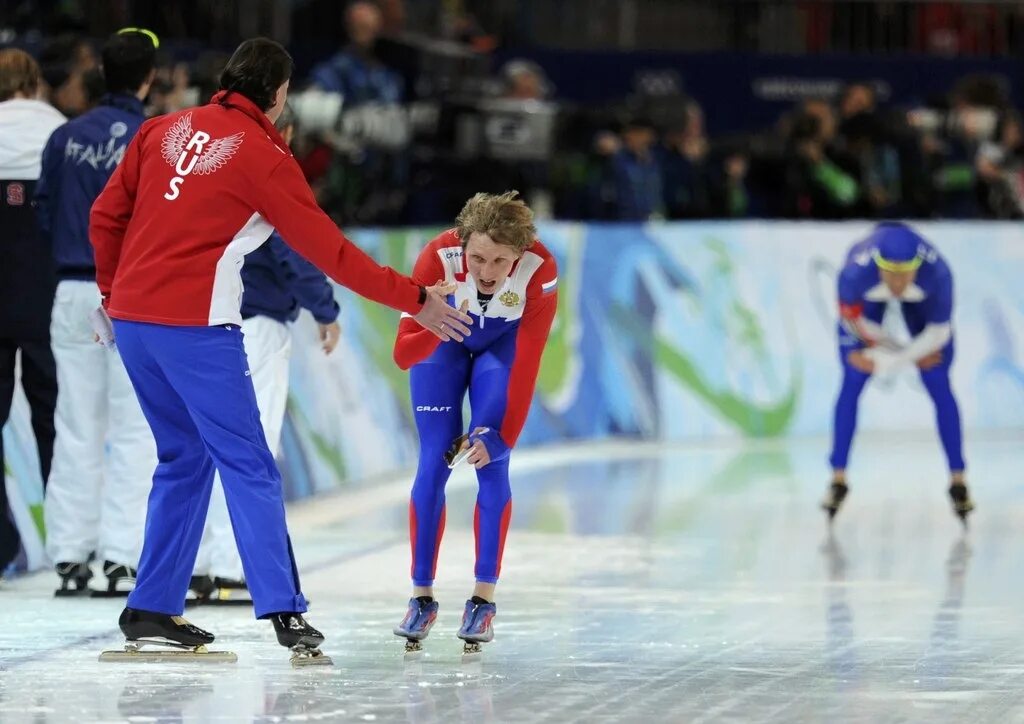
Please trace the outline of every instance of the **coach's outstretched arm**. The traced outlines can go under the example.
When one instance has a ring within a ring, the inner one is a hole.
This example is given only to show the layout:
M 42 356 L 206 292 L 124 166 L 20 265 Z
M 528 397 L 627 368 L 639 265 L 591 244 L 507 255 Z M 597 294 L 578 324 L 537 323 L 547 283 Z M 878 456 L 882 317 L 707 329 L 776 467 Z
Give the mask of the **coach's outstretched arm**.
M 454 339 L 459 342 L 470 333 L 471 318 L 447 304 L 444 297 L 388 267 L 381 266 L 348 239 L 319 207 L 294 158 L 284 155 L 262 186 L 257 208 L 262 216 L 274 226 L 301 254 L 340 284 L 371 300 L 410 314 L 421 324 L 443 340 Z

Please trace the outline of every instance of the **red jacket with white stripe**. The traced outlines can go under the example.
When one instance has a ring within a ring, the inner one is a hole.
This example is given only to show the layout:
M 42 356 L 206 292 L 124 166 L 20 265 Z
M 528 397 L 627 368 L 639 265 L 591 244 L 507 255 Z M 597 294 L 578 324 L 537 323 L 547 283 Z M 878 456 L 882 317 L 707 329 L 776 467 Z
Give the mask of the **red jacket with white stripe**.
M 467 313 L 474 319 L 472 334 L 461 343 L 475 353 L 479 353 L 497 339 L 509 333 L 515 334 L 515 351 L 508 382 L 507 406 L 499 434 L 505 445 L 513 447 L 525 423 L 532 399 L 543 353 L 557 309 L 557 266 L 553 255 L 538 240 L 517 260 L 501 288 L 496 291 L 485 309 L 480 304 L 474 279 L 468 272 L 463 248 L 455 228 L 439 235 L 422 250 L 414 267 L 413 278 L 419 285 L 430 286 L 441 282 L 456 283 L 453 305 L 457 307 L 468 301 Z M 429 357 L 440 343 L 439 338 L 410 317 L 402 317 L 394 348 L 394 359 L 400 368 L 407 369 Z M 445 344 L 460 344 L 452 341 Z
M 409 278 L 379 265 L 353 244 L 319 208 L 293 156 L 267 116 L 250 100 L 237 93 L 219 92 L 208 105 L 148 120 L 129 146 L 123 160 L 91 209 L 89 234 L 94 248 L 98 284 L 110 317 L 171 325 L 203 326 L 242 322 L 239 311 L 242 292 L 240 273 L 244 255 L 263 244 L 275 228 L 302 255 L 337 282 L 374 301 L 414 315 L 421 309 L 419 287 Z

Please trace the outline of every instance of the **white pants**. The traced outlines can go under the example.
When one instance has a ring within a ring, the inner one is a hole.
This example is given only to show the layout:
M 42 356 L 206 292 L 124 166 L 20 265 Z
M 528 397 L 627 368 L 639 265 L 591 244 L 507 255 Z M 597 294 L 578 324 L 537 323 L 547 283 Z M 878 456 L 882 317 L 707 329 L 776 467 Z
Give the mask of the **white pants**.
M 44 512 L 47 554 L 53 563 L 83 561 L 95 550 L 100 559 L 137 567 L 141 551 L 148 497 L 157 460 L 154 440 L 118 352 L 96 344 L 88 315 L 101 304 L 99 290 L 94 282 L 65 280 L 57 286 L 51 322 L 51 342 L 57 368 L 58 394 L 55 417 L 56 437 L 52 467 L 46 490 Z
M 279 446 L 288 393 L 289 364 L 291 352 L 291 334 L 288 326 L 268 317 L 256 316 L 242 322 L 243 340 L 262 425 L 269 448 L 276 458 Z M 196 574 L 207 574 L 217 577 L 239 580 L 243 578 L 242 565 L 238 553 L 219 475 L 216 474 L 204 534 L 195 569 Z

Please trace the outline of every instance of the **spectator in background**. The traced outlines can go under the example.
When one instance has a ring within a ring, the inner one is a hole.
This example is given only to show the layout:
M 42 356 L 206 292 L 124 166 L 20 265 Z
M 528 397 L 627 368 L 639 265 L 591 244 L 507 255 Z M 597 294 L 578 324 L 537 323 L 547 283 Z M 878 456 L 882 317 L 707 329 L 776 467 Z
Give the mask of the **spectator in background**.
M 311 85 L 324 91 L 342 94 L 342 120 L 340 133 L 326 133 L 319 145 L 308 153 L 303 169 L 313 186 L 320 204 L 338 219 L 344 218 L 347 223 L 374 223 L 400 220 L 407 196 L 408 166 L 405 145 L 393 131 L 407 122 L 400 108 L 404 95 L 401 76 L 383 64 L 374 50 L 382 29 L 382 15 L 377 3 L 359 0 L 345 7 L 345 21 L 349 43 L 330 59 L 314 67 L 310 76 Z
M 86 110 L 90 110 L 99 104 L 106 91 L 105 83 L 102 71 L 98 66 L 87 71 L 83 74 L 82 81 L 86 99 Z
M 901 198 L 901 183 L 900 160 L 896 149 L 886 142 L 878 117 L 868 111 L 861 111 L 844 119 L 840 127 L 845 153 L 852 163 L 854 175 L 862 191 L 857 210 L 859 215 L 870 217 L 888 217 Z
M 672 126 L 666 131 L 658 158 L 662 171 L 662 180 L 665 212 L 669 219 L 699 218 L 706 216 L 711 212 L 710 190 L 708 161 L 709 143 L 705 134 L 703 112 L 698 104 L 690 101 L 686 107 L 683 122 Z
M 663 216 L 662 170 L 655 155 L 656 134 L 652 123 L 648 119 L 632 118 L 626 124 L 622 134 L 622 146 L 611 159 L 614 174 L 616 219 L 623 221 L 646 221 Z
M 594 138 L 590 155 L 587 161 L 585 174 L 587 190 L 587 201 L 582 219 L 611 220 L 618 218 L 615 159 L 623 149 L 622 139 L 615 132 L 604 130 L 597 133 Z
M 547 98 L 550 92 L 550 84 L 542 68 L 532 61 L 517 59 L 508 62 L 502 68 L 500 74 L 504 82 L 502 97 L 507 99 L 520 100 L 543 100 Z
M 51 133 L 67 119 L 49 104 L 38 100 L 43 81 L 40 67 L 30 55 L 18 49 L 0 49 L 0 238 L 2 253 L 0 265 L 0 429 L 7 423 L 14 391 L 16 356 L 20 350 L 22 387 L 30 405 L 32 424 L 38 450 L 41 476 L 44 486 L 49 475 L 54 443 L 54 412 L 57 395 L 56 368 L 50 345 L 50 320 L 55 284 L 51 252 L 37 225 L 32 200 L 40 173 L 43 147 Z M 0 481 L 0 573 L 19 552 L 20 539 L 9 516 L 5 485 Z M 0 437 L 0 474 L 4 469 L 2 437 Z
M 155 78 L 148 97 L 147 116 L 151 117 L 171 113 L 206 102 L 211 96 L 212 92 L 201 95 L 198 89 L 192 86 L 190 68 L 184 63 L 173 63 L 165 62 L 157 65 Z M 218 54 L 219 59 L 226 61 L 224 54 Z M 218 70 L 226 63 L 221 62 Z
M 788 153 L 785 174 L 785 191 L 784 214 L 789 217 L 826 219 L 851 217 L 861 193 L 856 180 L 838 166 L 827 154 L 828 142 L 834 135 L 834 126 L 827 125 L 832 119 L 831 113 L 821 114 L 820 105 L 809 105 L 797 116 L 790 129 Z
M 40 55 L 40 64 L 51 104 L 68 117 L 73 117 L 88 110 L 88 93 L 85 81 L 85 74 L 98 66 L 95 53 L 87 40 L 81 36 L 68 34 L 60 36 L 50 41 L 43 49 Z
M 374 51 L 382 26 L 382 13 L 377 4 L 368 0 L 357 0 L 345 8 L 345 22 L 349 43 L 330 59 L 315 66 L 311 72 L 310 83 L 323 90 L 343 94 L 345 108 L 357 107 L 366 103 L 398 104 L 403 100 L 403 91 L 399 76 L 381 63 Z
M 747 177 L 749 169 L 749 157 L 745 151 L 734 149 L 724 154 L 720 169 L 712 183 L 710 215 L 719 218 L 731 218 L 735 219 L 748 217 L 752 211 L 751 195 L 747 186 Z
M 839 100 L 839 115 L 842 120 L 861 114 L 874 114 L 876 110 L 876 95 L 874 90 L 868 83 L 853 83 L 845 87 Z
M 1024 130 L 1020 116 L 1015 113 L 1005 113 L 1001 119 L 994 140 L 981 144 L 975 160 L 978 182 L 978 193 L 987 216 L 1002 219 L 1024 219 Z

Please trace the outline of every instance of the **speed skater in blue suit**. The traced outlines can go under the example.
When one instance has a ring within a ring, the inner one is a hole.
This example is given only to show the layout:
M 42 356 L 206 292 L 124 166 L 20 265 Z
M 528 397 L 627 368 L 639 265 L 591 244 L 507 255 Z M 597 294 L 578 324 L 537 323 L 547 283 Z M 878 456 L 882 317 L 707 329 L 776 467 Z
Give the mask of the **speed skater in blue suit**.
M 833 519 L 848 494 L 846 466 L 856 426 L 859 396 L 872 375 L 884 376 L 911 364 L 917 366 L 922 383 L 934 403 L 938 430 L 950 472 L 949 494 L 955 514 L 964 522 L 974 507 L 966 484 L 959 408 L 950 383 L 950 369 L 954 356 L 952 317 L 953 305 L 953 280 L 950 268 L 936 249 L 909 226 L 889 221 L 878 225 L 866 239 L 852 246 L 838 280 L 840 319 L 838 336 L 843 378 L 835 408 L 831 457 L 832 479 L 823 507 Z M 912 339 L 905 345 L 896 344 L 885 332 L 882 325 L 887 304 L 897 301 Z

